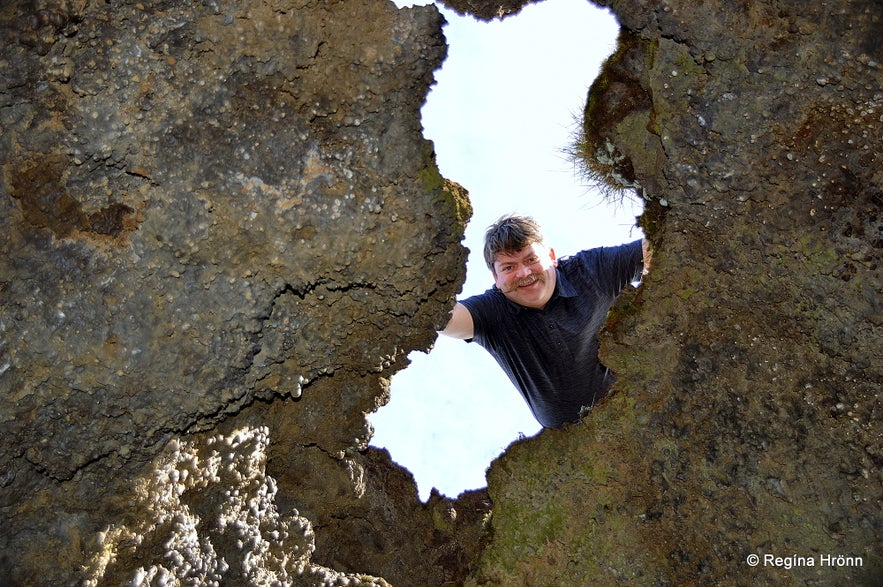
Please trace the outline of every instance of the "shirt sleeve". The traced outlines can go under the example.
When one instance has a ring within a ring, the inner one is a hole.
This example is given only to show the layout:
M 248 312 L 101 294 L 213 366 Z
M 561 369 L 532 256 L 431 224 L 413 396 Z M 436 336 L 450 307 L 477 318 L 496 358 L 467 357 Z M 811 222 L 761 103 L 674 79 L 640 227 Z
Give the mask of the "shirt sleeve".
M 473 337 L 466 339 L 466 342 L 476 342 L 482 344 L 484 334 L 486 330 L 487 318 L 487 313 L 491 308 L 489 297 L 493 293 L 489 290 L 481 294 L 475 295 L 460 301 L 470 313 L 473 321 Z
M 580 262 L 584 275 L 595 280 L 598 286 L 607 296 L 614 297 L 620 293 L 627 284 L 640 279 L 643 268 L 643 256 L 642 239 L 630 243 L 611 247 L 602 247 L 581 252 L 576 256 Z
M 616 248 L 614 272 L 618 277 L 619 289 L 620 291 L 629 283 L 640 280 L 644 266 L 643 259 L 643 238 L 630 243 Z

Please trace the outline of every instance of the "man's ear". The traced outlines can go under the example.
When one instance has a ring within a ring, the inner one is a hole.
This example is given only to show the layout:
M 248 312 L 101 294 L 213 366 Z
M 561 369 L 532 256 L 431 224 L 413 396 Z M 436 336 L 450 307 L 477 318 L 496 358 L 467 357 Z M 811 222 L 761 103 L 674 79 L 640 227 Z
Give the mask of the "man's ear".
M 554 248 L 549 247 L 549 251 L 550 259 L 552 260 L 554 268 L 555 267 L 557 267 L 558 262 L 555 253 Z

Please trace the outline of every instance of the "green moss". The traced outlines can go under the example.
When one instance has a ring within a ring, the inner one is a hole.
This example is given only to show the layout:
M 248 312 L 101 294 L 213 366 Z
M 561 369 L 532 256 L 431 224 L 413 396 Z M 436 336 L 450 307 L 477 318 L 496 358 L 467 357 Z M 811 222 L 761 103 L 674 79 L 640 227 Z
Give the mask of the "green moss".
M 432 141 L 424 140 L 421 149 L 421 160 L 422 166 L 418 176 L 422 189 L 428 192 L 434 192 L 443 188 L 445 181 L 443 177 L 438 170 L 434 148 Z
M 666 222 L 666 216 L 670 208 L 657 199 L 646 199 L 645 206 L 643 214 L 638 218 L 638 225 L 643 229 L 646 236 L 654 246 L 658 250 L 658 244 L 662 241 L 663 232 Z
M 467 190 L 458 184 L 443 177 L 438 169 L 433 142 L 425 140 L 421 148 L 421 159 L 423 164 L 418 174 L 418 179 L 422 192 L 434 194 L 436 205 L 443 209 L 452 210 L 455 225 L 451 226 L 450 234 L 462 234 L 472 214 L 472 209 Z
M 605 63 L 599 75 L 590 88 L 581 126 L 581 132 L 569 150 L 569 154 L 587 182 L 603 192 L 610 199 L 621 199 L 627 189 L 641 189 L 636 180 L 632 163 L 627 155 L 617 146 L 623 142 L 622 131 L 624 127 L 630 136 L 629 127 L 645 134 L 651 105 L 650 98 L 639 78 L 641 68 L 640 64 L 653 62 L 657 44 L 646 41 L 624 31 L 620 36 L 617 50 Z

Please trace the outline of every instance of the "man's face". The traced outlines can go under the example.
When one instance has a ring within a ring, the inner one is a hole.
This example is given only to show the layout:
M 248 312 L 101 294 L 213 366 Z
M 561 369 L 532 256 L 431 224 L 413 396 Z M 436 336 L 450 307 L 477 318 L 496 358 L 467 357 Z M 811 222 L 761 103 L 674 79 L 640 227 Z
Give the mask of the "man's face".
M 531 308 L 542 309 L 552 296 L 556 282 L 556 262 L 553 248 L 548 249 L 541 244 L 534 243 L 513 254 L 497 253 L 495 258 L 493 275 L 496 285 L 508 299 L 520 305 Z

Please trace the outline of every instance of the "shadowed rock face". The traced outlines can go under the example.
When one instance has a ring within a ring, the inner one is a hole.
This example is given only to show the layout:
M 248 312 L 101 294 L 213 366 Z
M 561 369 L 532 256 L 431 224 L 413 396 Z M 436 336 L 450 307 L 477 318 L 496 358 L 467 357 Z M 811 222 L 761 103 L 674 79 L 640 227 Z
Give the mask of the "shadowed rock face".
M 0 513 L 0 584 L 143 584 L 442 585 L 727 584 L 869 584 L 880 575 L 880 280 L 883 93 L 880 9 L 874 2 L 832 3 L 610 2 L 624 29 L 619 48 L 589 93 L 584 153 L 614 163 L 611 176 L 639 189 L 647 202 L 642 224 L 656 248 L 651 275 L 614 308 L 604 338 L 603 359 L 619 374 L 616 392 L 583 423 L 516 443 L 489 470 L 489 490 L 420 503 L 411 475 L 368 446 L 366 415 L 388 399 L 387 380 L 411 349 L 428 349 L 464 276 L 465 252 L 459 244 L 470 210 L 464 189 L 439 177 L 418 111 L 446 50 L 435 8 L 397 10 L 387 2 L 91 3 L 81 2 L 7 2 L 0 10 L 0 167 Z M 518 12 L 522 3 L 471 2 L 461 7 L 484 19 Z M 746 565 L 751 554 L 812 557 L 814 566 Z M 862 557 L 863 566 L 823 566 L 826 555 Z
M 597 165 L 609 164 L 611 182 L 636 186 L 647 202 L 641 223 L 656 247 L 652 271 L 639 289 L 622 297 L 610 316 L 601 356 L 619 375 L 614 395 L 582 423 L 513 445 L 489 472 L 489 492 L 494 505 L 494 537 L 468 585 L 565 585 L 876 584 L 881 574 L 880 545 L 881 495 L 881 253 L 883 230 L 883 54 L 880 3 L 864 2 L 810 6 L 796 2 L 613 2 L 607 3 L 624 26 L 617 51 L 589 92 L 583 150 Z M 855 560 L 830 563 L 829 555 L 862 558 L 860 567 Z M 761 556 L 757 568 L 745 562 L 751 553 Z
M 387 399 L 385 377 L 402 366 L 406 351 L 429 348 L 465 273 L 462 230 L 470 213 L 465 191 L 439 177 L 431 144 L 422 138 L 419 109 L 446 51 L 437 9 L 398 10 L 388 2 L 307 3 L 254 1 L 241 3 L 5 3 L 2 12 L 2 90 L 0 313 L 0 475 L 3 522 L 2 584 L 69 584 L 83 567 L 93 585 L 121 584 L 136 577 L 248 584 L 265 577 L 316 584 L 350 579 L 315 563 L 346 558 L 333 545 L 338 532 L 372 544 L 336 568 L 401 578 L 402 565 L 372 560 L 387 548 L 422 564 L 410 577 L 435 584 L 463 571 L 468 557 L 453 537 L 470 513 L 439 527 L 432 508 L 453 509 L 440 498 L 420 505 L 410 476 L 395 469 L 385 455 L 366 451 L 370 430 L 364 417 Z M 409 522 L 395 533 L 379 517 L 393 514 Z M 479 519 L 489 506 L 477 495 L 474 508 Z

